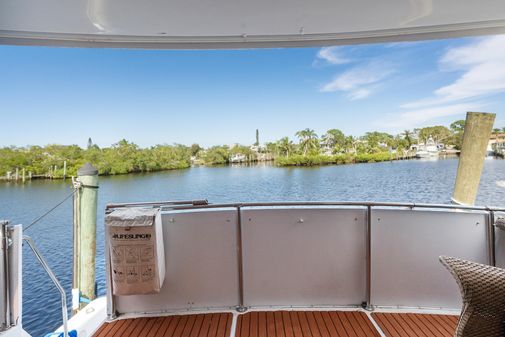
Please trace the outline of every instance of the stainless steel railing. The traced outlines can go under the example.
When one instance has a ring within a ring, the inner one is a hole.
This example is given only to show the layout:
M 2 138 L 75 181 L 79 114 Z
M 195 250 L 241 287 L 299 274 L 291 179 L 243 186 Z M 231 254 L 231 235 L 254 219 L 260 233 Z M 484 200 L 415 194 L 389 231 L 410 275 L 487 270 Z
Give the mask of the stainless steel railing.
M 211 204 L 198 201 L 186 201 L 176 202 L 172 201 L 160 202 L 152 202 L 129 204 L 108 204 L 106 211 L 111 211 L 115 208 L 132 206 L 143 207 L 158 207 L 165 211 L 179 211 L 226 209 L 233 209 L 238 213 L 236 225 L 237 245 L 236 249 L 238 262 L 237 268 L 239 290 L 237 311 L 243 310 L 246 304 L 244 300 L 244 289 L 242 233 L 242 213 L 248 210 L 258 208 L 271 208 L 286 207 L 290 208 L 321 207 L 329 207 L 359 209 L 365 212 L 366 253 L 365 278 L 366 290 L 363 307 L 371 308 L 371 282 L 372 266 L 371 262 L 372 248 L 371 243 L 372 213 L 383 209 L 434 210 L 458 212 L 459 211 L 474 212 L 483 214 L 487 233 L 487 237 L 485 242 L 488 259 L 487 264 L 496 265 L 494 232 L 495 224 L 495 212 L 505 212 L 505 208 L 497 207 L 471 206 L 443 204 L 406 203 L 384 202 L 325 201 L 321 202 L 258 202 Z M 112 295 L 108 293 L 108 313 L 110 318 L 115 316 L 114 300 Z M 110 290 L 110 284 L 108 279 L 108 287 Z
M 1 249 L 0 256 L 0 266 L 2 273 L 0 282 L 1 286 L 3 301 L 1 305 L 0 331 L 8 329 L 11 325 L 10 314 L 10 305 L 9 300 L 10 296 L 9 283 L 9 265 L 8 252 L 9 240 L 6 229 L 9 223 L 8 221 L 0 221 L 1 230 L 0 237 L 0 243 Z
M 37 259 L 44 269 L 60 293 L 62 305 L 62 311 L 63 329 L 64 337 L 68 337 L 68 313 L 66 295 L 65 291 L 45 260 L 36 246 L 32 238 L 23 234 L 23 239 L 29 246 L 33 252 Z

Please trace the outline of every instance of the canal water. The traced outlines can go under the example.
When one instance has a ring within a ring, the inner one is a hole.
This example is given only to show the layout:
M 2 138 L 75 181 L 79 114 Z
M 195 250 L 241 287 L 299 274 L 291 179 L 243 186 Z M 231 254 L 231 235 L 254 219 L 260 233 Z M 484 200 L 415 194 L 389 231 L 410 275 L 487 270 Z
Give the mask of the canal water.
M 183 170 L 100 178 L 97 253 L 97 278 L 99 294 L 104 294 L 105 283 L 104 268 L 103 212 L 106 204 L 113 202 L 206 199 L 213 203 L 227 202 L 274 201 L 383 201 L 437 203 L 450 203 L 458 163 L 457 159 L 440 159 L 436 160 L 419 160 L 305 168 L 280 168 L 267 165 L 250 166 L 200 167 Z M 42 336 L 52 331 L 61 324 L 60 296 L 30 251 L 25 246 L 24 251 L 23 285 L 24 307 L 23 324 L 26 330 L 34 336 Z M 33 181 L 26 184 L 0 183 L 0 219 L 8 219 L 15 223 L 28 224 L 53 206 L 71 192 L 70 181 Z M 69 200 L 26 232 L 34 240 L 70 296 L 72 273 L 72 204 Z M 505 206 L 505 186 L 505 166 L 505 160 L 490 159 L 486 160 L 476 205 Z

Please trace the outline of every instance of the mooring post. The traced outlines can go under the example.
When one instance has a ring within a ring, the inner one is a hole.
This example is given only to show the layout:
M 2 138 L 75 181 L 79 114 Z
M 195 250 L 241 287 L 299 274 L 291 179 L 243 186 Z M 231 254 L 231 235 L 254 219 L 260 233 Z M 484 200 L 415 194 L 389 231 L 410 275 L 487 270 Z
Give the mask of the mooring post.
M 19 179 L 19 169 L 17 166 L 15 174 L 15 177 L 16 183 Z
M 473 205 L 475 201 L 477 194 L 489 140 L 494 122 L 496 114 L 488 113 L 468 112 L 466 118 L 464 130 L 462 146 L 459 161 L 456 180 L 452 200 L 453 203 L 464 205 Z
M 77 236 L 79 244 L 78 269 L 78 288 L 82 297 L 89 300 L 93 300 L 96 296 L 95 291 L 95 270 L 96 238 L 97 208 L 98 186 L 98 170 L 88 163 L 77 170 L 78 179 L 81 184 L 79 192 L 79 223 Z M 80 308 L 84 307 L 86 303 L 81 303 Z
M 30 171 L 28 172 L 29 180 L 32 180 L 32 171 Z
M 22 182 L 25 183 L 26 179 L 26 170 L 24 167 L 22 170 Z

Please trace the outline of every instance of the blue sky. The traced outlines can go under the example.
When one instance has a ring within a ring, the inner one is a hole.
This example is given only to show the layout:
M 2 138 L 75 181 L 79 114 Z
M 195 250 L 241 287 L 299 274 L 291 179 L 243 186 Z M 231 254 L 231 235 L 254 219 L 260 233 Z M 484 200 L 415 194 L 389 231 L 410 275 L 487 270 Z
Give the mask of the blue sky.
M 505 35 L 488 37 L 321 48 L 192 51 L 57 48 L 0 46 L 0 115 L 1 121 L 0 146 L 56 143 L 85 145 L 89 136 L 99 146 L 108 146 L 124 137 L 142 146 L 167 143 L 199 143 L 204 146 L 239 143 L 248 144 L 254 142 L 255 129 L 259 129 L 261 141 L 273 141 L 284 136 L 294 137 L 295 131 L 309 127 L 321 135 L 329 128 L 339 128 L 347 134 L 360 135 L 371 130 L 398 133 L 405 129 L 433 125 L 449 125 L 453 120 L 464 119 L 466 111 L 487 111 L 497 113 L 496 127 L 505 127 Z

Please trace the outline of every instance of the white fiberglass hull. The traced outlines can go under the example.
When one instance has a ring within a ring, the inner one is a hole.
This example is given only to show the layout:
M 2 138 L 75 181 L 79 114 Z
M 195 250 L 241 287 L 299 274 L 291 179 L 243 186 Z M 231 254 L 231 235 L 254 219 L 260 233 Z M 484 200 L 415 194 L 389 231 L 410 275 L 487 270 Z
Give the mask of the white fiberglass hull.
M 439 156 L 438 150 L 437 152 L 431 151 L 419 151 L 416 153 L 416 157 L 419 158 L 435 158 Z

